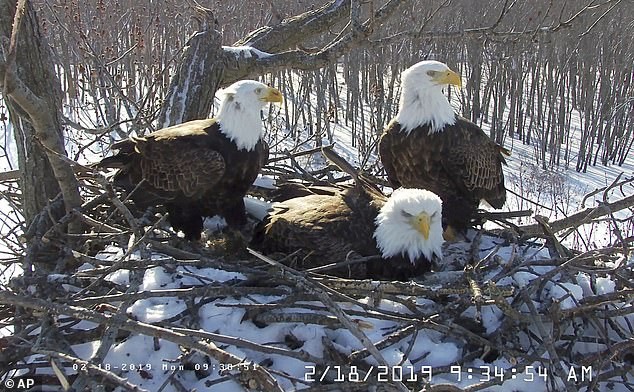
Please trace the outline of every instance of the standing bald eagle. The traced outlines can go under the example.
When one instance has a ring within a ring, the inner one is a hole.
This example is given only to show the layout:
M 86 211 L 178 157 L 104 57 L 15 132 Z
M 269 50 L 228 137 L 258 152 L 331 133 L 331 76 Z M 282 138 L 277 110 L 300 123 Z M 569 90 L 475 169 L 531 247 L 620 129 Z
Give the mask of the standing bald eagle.
M 288 253 L 299 251 L 300 267 L 304 269 L 344 261 L 351 256 L 380 256 L 380 260 L 367 263 L 365 269 L 339 270 L 332 272 L 338 275 L 349 276 L 353 274 L 355 278 L 406 279 L 430 270 L 432 260 L 442 258 L 441 200 L 438 196 L 426 190 L 402 188 L 394 191 L 388 199 L 371 183 L 364 177 L 349 171 L 347 162 L 330 150 L 324 150 L 325 155 L 355 178 L 356 185 L 343 188 L 332 187 L 330 192 L 325 191 L 325 187 L 318 188 L 320 193 L 290 199 L 276 205 L 273 210 L 256 229 L 252 243 L 253 247 L 267 253 L 279 252 Z
M 455 114 L 453 109 L 443 92 L 443 88 L 448 85 L 462 86 L 460 76 L 442 63 L 435 61 L 421 61 L 402 73 L 402 90 L 398 115 L 386 128 L 379 142 L 379 153 L 390 183 L 395 189 L 401 186 L 424 188 L 438 194 L 443 201 L 443 216 L 445 224 L 459 230 L 465 230 L 469 225 L 482 199 L 495 208 L 501 208 L 505 202 L 506 196 L 502 166 L 509 152 L 494 142 L 475 124 Z
M 143 137 L 132 137 L 114 144 L 113 148 L 120 151 L 115 155 L 104 159 L 96 166 L 120 169 L 114 176 L 114 184 L 130 192 L 133 201 L 141 208 L 163 204 L 168 211 L 170 223 L 176 231 L 182 230 L 187 240 L 199 239 L 203 228 L 203 216 L 222 215 L 230 226 L 238 227 L 246 223 L 245 208 L 243 198 L 268 158 L 268 145 L 262 140 L 263 128 L 260 111 L 267 102 L 280 102 L 284 99 L 278 90 L 256 81 L 244 80 L 233 84 L 225 90 L 219 113 L 216 118 L 191 121 L 159 130 Z

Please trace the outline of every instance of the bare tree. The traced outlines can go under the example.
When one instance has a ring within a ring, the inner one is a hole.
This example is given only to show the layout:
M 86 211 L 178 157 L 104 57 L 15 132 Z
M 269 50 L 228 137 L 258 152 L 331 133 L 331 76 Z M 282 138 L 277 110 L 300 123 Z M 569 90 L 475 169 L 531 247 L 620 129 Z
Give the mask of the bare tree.
M 64 158 L 65 154 L 60 120 L 61 98 L 60 87 L 50 59 L 48 46 L 44 43 L 35 13 L 30 2 L 19 2 L 16 9 L 15 1 L 4 0 L 0 2 L 0 36 L 3 40 L 2 45 L 3 57 L 0 61 L 0 83 L 15 129 L 15 135 L 21 173 L 23 211 L 27 225 L 61 190 L 67 212 L 81 204 L 78 187 L 72 168 Z
M 570 110 L 564 114 L 567 102 L 581 102 L 578 88 L 587 71 L 591 82 L 597 75 L 585 63 L 610 46 L 616 54 L 600 64 L 610 74 L 630 79 L 626 70 L 631 44 L 627 37 L 632 27 L 626 22 L 632 11 L 624 0 L 576 0 L 563 3 L 487 0 L 476 8 L 468 0 L 436 2 L 425 0 L 330 1 L 306 11 L 304 4 L 282 0 L 251 2 L 249 7 L 214 4 L 212 15 L 182 4 L 158 4 L 120 0 L 108 6 L 101 0 L 78 2 L 58 1 L 37 3 L 45 16 L 43 26 L 53 41 L 65 89 L 87 105 L 94 105 L 97 118 L 96 131 L 114 130 L 113 137 L 208 115 L 215 90 L 241 78 L 265 77 L 272 82 L 285 82 L 285 88 L 291 89 L 286 70 L 292 69 L 309 89 L 345 84 L 347 99 L 338 98 L 341 89 L 322 89 L 326 95 L 298 110 L 297 122 L 286 123 L 285 127 L 314 134 L 315 123 L 321 124 L 316 135 L 330 133 L 331 121 L 321 122 L 324 117 L 344 119 L 354 132 L 353 142 L 364 156 L 373 151 L 372 135 L 390 119 L 397 105 L 399 73 L 404 68 L 424 58 L 436 58 L 462 70 L 468 82 L 461 98 L 462 112 L 476 122 L 491 124 L 491 136 L 503 143 L 509 135 L 536 146 L 535 162 L 545 165 L 568 165 L 571 159 L 597 156 L 570 146 L 569 125 L 578 121 Z M 598 131 L 604 158 L 587 163 L 619 162 L 631 139 L 618 139 L 619 130 L 628 129 L 627 111 L 609 109 L 627 102 L 627 84 L 603 84 L 597 95 L 617 91 L 603 106 L 602 116 L 589 116 L 590 121 L 607 121 L 607 112 L 615 114 L 607 131 Z M 334 72 L 315 71 L 329 64 Z M 377 115 L 370 118 L 362 114 L 370 110 Z M 530 113 L 532 122 L 524 122 L 525 115 Z M 594 148 L 591 142 L 580 149 Z M 322 113 L 327 100 L 327 116 Z M 93 121 L 92 116 L 80 122 Z

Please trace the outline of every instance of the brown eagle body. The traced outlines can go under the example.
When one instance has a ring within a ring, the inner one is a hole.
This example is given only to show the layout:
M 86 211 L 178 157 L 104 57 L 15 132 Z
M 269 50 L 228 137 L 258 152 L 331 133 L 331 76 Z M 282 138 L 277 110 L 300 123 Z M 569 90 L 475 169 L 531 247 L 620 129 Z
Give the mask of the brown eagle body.
M 443 201 L 443 217 L 448 224 L 458 229 L 463 229 L 469 226 L 472 217 L 483 198 L 494 208 L 501 208 L 506 201 L 506 192 L 502 167 L 506 150 L 495 143 L 477 126 L 464 118 L 458 117 L 454 125 L 446 125 L 441 132 L 429 133 L 429 125 L 420 126 L 407 133 L 402 131 L 399 122 L 391 121 L 380 139 L 379 148 L 381 159 L 392 187 L 408 187 L 425 188 L 437 194 Z
M 354 173 L 355 186 L 334 187 L 319 186 L 314 191 L 310 188 L 299 189 L 308 194 L 286 200 L 275 206 L 273 211 L 257 226 L 251 245 L 265 253 L 281 252 L 287 254 L 298 252 L 296 258 L 299 269 L 307 269 L 344 261 L 353 258 L 376 256 L 376 258 L 363 264 L 357 264 L 349 268 L 343 267 L 328 272 L 342 277 L 393 279 L 404 280 L 431 270 L 431 259 L 441 257 L 442 231 L 440 224 L 432 225 L 432 241 L 436 241 L 428 253 L 432 255 L 428 258 L 421 254 L 414 261 L 404 253 L 398 253 L 385 258 L 377 242 L 377 218 L 388 201 L 378 188 L 362 175 Z M 417 200 L 428 196 L 420 190 L 403 190 L 408 193 L 407 209 L 413 211 L 413 215 L 423 211 L 440 219 L 441 201 L 434 195 L 432 201 L 425 199 L 423 206 Z M 396 224 L 397 230 L 411 230 L 403 216 L 405 212 L 399 208 L 396 215 L 399 220 Z M 338 162 L 345 162 L 333 152 L 325 151 L 326 155 L 344 170 L 350 172 Z M 415 237 L 424 238 L 419 232 L 415 232 Z
M 376 256 L 378 260 L 372 260 L 366 263 L 348 268 L 344 267 L 326 272 L 338 276 L 356 278 L 393 279 L 404 280 L 431 270 L 430 260 L 421 260 L 415 264 L 401 256 L 392 257 L 388 260 L 382 259 L 373 235 L 375 228 L 374 221 L 386 199 L 368 193 L 357 186 L 342 190 L 333 188 L 332 195 L 315 194 L 291 199 L 276 207 L 262 223 L 258 225 L 251 246 L 268 254 L 278 252 L 288 254 L 298 251 L 296 268 L 307 269 L 360 257 Z
M 130 198 L 141 208 L 162 204 L 167 208 L 170 222 L 175 230 L 182 230 L 188 240 L 200 238 L 204 216 L 222 215 L 230 226 L 238 227 L 246 223 L 244 196 L 268 158 L 268 146 L 260 139 L 253 150 L 238 149 L 235 143 L 220 131 L 219 123 L 214 119 L 192 121 L 159 130 L 143 137 L 133 137 L 117 143 L 112 147 L 119 150 L 118 154 L 101 161 L 98 166 L 120 169 L 114 176 L 114 184 L 132 193 Z

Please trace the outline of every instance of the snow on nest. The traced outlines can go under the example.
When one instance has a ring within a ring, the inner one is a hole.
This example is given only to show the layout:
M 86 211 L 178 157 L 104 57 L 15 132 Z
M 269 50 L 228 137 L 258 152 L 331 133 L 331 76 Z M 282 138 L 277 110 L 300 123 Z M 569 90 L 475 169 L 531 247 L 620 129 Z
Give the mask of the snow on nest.
M 303 352 L 318 358 L 324 358 L 329 351 L 326 342 L 345 356 L 365 347 L 357 337 L 345 328 L 300 322 L 272 322 L 262 325 L 253 322 L 254 315 L 249 313 L 249 306 L 285 304 L 285 296 L 256 294 L 240 297 L 213 294 L 213 287 L 244 283 L 248 276 L 213 268 L 201 268 L 174 263 L 170 268 L 155 266 L 145 270 L 139 292 L 190 287 L 211 287 L 207 295 L 188 299 L 173 297 L 155 297 L 137 300 L 126 312 L 140 322 L 180 326 L 184 320 L 197 320 L 197 329 L 260 344 L 289 349 L 297 353 Z M 485 380 L 484 371 L 509 373 L 516 367 L 501 355 L 489 363 L 479 358 L 463 359 L 468 347 L 468 340 L 461 339 L 459 334 L 445 334 L 422 323 L 418 331 L 381 349 L 381 354 L 388 365 L 402 370 L 405 379 L 432 372 L 432 383 L 450 383 L 464 388 Z M 172 376 L 185 388 L 212 391 L 242 391 L 241 387 L 229 378 L 222 381 L 221 364 L 214 360 L 193 362 L 213 369 L 208 375 L 181 368 L 183 352 L 176 343 L 137 334 L 132 335 L 114 344 L 103 362 L 131 383 L 147 390 L 157 390 Z M 267 365 L 284 390 L 292 391 L 313 385 L 312 379 L 321 377 L 320 369 L 315 370 L 313 363 L 283 355 L 259 351 L 239 344 L 223 344 L 222 349 L 245 360 Z M 562 310 L 575 308 L 584 297 L 613 292 L 617 285 L 609 278 L 596 279 L 591 285 L 592 276 L 579 272 L 572 280 L 565 282 L 546 281 L 539 300 L 546 305 L 559 301 Z M 484 259 L 496 248 L 498 259 L 481 280 L 493 279 L 509 268 L 530 262 L 547 260 L 551 257 L 541 244 L 527 245 L 507 244 L 498 237 L 483 235 L 478 256 Z M 382 317 L 355 304 L 338 302 L 342 308 L 374 344 L 384 341 L 388 335 L 406 327 L 410 323 Z M 462 315 L 466 320 L 480 320 L 485 338 L 499 333 L 505 316 L 497 306 L 469 306 Z M 529 375 L 522 368 L 520 377 L 508 378 L 501 386 L 488 386 L 488 391 L 527 390 L 546 390 L 552 374 L 542 377 Z M 523 268 L 497 281 L 498 286 L 513 285 L 519 290 L 557 267 L 553 264 Z M 398 315 L 417 323 L 410 308 L 404 304 L 412 299 L 404 296 L 397 300 L 385 298 L 376 303 L 376 309 Z M 445 252 L 453 264 L 447 267 L 461 272 L 470 250 L 470 241 L 446 244 Z M 289 313 L 330 315 L 319 301 L 299 301 L 278 309 L 273 313 Z M 73 349 L 80 358 L 89 359 L 97 352 L 98 341 L 76 344 Z M 123 250 L 111 245 L 96 257 L 101 260 L 116 262 L 123 256 Z M 418 297 L 416 303 L 421 309 L 443 309 L 434 297 Z M 572 351 L 579 354 L 593 353 L 600 349 L 597 344 L 576 344 Z M 109 275 L 108 280 L 127 285 L 127 269 Z M 368 292 L 368 297 L 359 299 L 359 304 L 369 306 L 376 301 L 375 293 Z M 364 361 L 378 372 L 380 368 L 376 359 L 369 355 Z M 632 315 L 616 320 L 623 327 L 634 321 Z M 158 260 L 170 258 L 159 253 L 153 253 L 152 258 Z M 187 301 L 202 302 L 200 307 L 187 305 Z M 88 273 L 91 267 L 86 263 L 81 269 Z M 299 294 L 301 289 L 291 286 L 292 293 Z M 295 346 L 287 344 L 289 340 L 298 342 Z M 132 254 L 130 259 L 138 259 L 138 254 Z M 548 355 L 543 353 L 543 360 L 547 361 Z M 541 362 L 530 364 L 536 368 Z M 324 308 L 319 310 L 302 306 Z M 442 316 L 436 319 L 442 324 Z M 529 309 L 520 309 L 528 314 Z
M 186 316 L 199 320 L 199 329 L 265 345 L 286 348 L 288 339 L 299 341 L 295 352 L 303 352 L 322 359 L 328 352 L 326 341 L 341 353 L 348 355 L 364 348 L 358 338 L 345 328 L 298 322 L 275 322 L 262 325 L 253 322 L 248 306 L 284 303 L 284 296 L 254 294 L 243 297 L 220 296 L 197 307 L 197 314 Z M 443 334 L 432 328 L 422 327 L 419 332 L 380 350 L 386 363 L 403 370 L 406 379 L 410 371 L 422 376 L 424 370 L 433 369 L 432 384 L 446 382 L 461 387 L 473 385 L 486 379 L 482 372 L 509 373 L 517 366 L 502 355 L 490 362 L 477 358 L 463 361 L 469 343 L 451 334 Z M 506 244 L 499 238 L 485 235 L 481 239 L 479 257 L 484 259 L 494 251 L 500 265 L 487 271 L 482 281 L 496 279 L 497 286 L 514 286 L 517 290 L 527 287 L 557 267 L 553 265 L 529 265 L 533 263 L 551 260 L 551 256 L 542 242 L 531 245 Z M 136 334 L 112 347 L 106 359 L 111 364 L 129 365 L 136 361 L 151 369 L 152 378 L 142 377 L 138 370 L 120 372 L 132 383 L 149 390 L 155 390 L 163 384 L 179 364 L 182 352 L 172 343 L 161 340 L 159 346 L 154 348 L 152 339 Z M 533 299 L 535 306 L 545 309 L 556 304 L 562 310 L 573 310 L 586 298 L 616 291 L 616 283 L 608 277 L 599 277 L 580 272 L 570 278 L 557 274 L 554 279 L 545 281 L 539 296 Z M 286 376 L 275 376 L 284 390 L 302 389 L 313 384 L 305 379 L 312 378 L 313 363 L 282 355 L 267 353 L 237 345 L 222 345 L 224 350 L 248 361 L 267 364 L 268 368 Z M 245 276 L 217 269 L 179 266 L 170 273 L 161 266 L 146 270 L 141 290 L 197 286 L 203 284 L 218 284 L 234 279 L 245 282 Z M 158 323 L 180 318 L 190 310 L 183 299 L 175 297 L 160 297 L 139 300 L 128 309 L 128 313 L 143 322 Z M 214 391 L 242 391 L 241 387 L 231 380 L 219 381 L 223 378 L 218 371 L 221 364 L 212 359 L 209 364 L 214 370 L 205 378 L 190 370 L 176 369 L 176 377 L 185 388 Z M 533 374 L 520 370 L 521 377 L 508 377 L 500 386 L 492 385 L 485 390 L 492 391 L 523 390 L 548 390 L 553 378 L 552 369 L 547 369 L 547 376 L 540 376 L 537 369 L 544 363 L 548 363 L 549 353 L 544 353 L 540 360 L 526 365 L 534 366 Z M 468 320 L 478 320 L 484 338 L 502 333 L 506 316 L 498 306 L 469 306 L 461 316 Z M 405 327 L 402 322 L 376 317 L 366 312 L 350 316 L 374 344 L 383 341 L 389 334 Z M 445 260 L 456 272 L 461 270 L 471 253 L 469 241 L 444 245 Z M 334 132 L 337 151 L 356 166 L 360 165 L 345 132 Z M 270 203 L 247 196 L 245 202 L 249 214 L 261 219 L 269 209 Z M 382 298 L 376 308 L 412 317 L 412 312 L 402 303 Z M 571 351 L 576 355 L 590 355 L 607 348 L 599 343 L 575 343 Z M 417 297 L 414 302 L 421 309 L 442 309 L 435 298 Z M 88 359 L 96 350 L 94 342 L 74 346 L 81 358 Z M 331 315 L 326 310 L 317 311 L 299 307 L 279 309 L 279 313 L 305 313 Z M 109 275 L 109 280 L 122 284 L 129 284 L 129 272 L 120 270 Z M 97 257 L 117 259 L 123 255 L 122 249 L 110 248 Z M 631 314 L 613 320 L 625 330 L 634 322 Z M 323 158 L 317 155 L 302 157 L 307 165 L 324 164 Z M 270 188 L 274 186 L 271 177 L 259 176 L 256 185 Z M 362 312 L 359 306 L 339 303 L 344 310 Z M 374 293 L 368 293 L 368 297 L 360 299 L 360 303 L 373 304 Z M 378 369 L 378 361 L 369 355 L 364 361 Z M 305 305 L 324 307 L 319 301 L 304 301 Z M 518 310 L 527 316 L 531 311 L 524 304 Z M 515 269 L 512 274 L 496 278 L 507 269 Z M 590 336 L 595 333 L 591 326 L 586 332 Z M 518 257 L 526 268 L 518 267 Z M 195 303 L 206 298 L 196 296 Z M 196 280 L 197 275 L 204 276 L 204 280 Z M 527 329 L 537 331 L 536 324 Z M 214 226 L 207 220 L 206 227 Z M 531 345 L 525 337 L 526 347 Z M 553 382 L 561 388 L 560 381 Z M 321 376 L 317 369 L 315 377 Z M 158 258 L 167 256 L 154 254 Z

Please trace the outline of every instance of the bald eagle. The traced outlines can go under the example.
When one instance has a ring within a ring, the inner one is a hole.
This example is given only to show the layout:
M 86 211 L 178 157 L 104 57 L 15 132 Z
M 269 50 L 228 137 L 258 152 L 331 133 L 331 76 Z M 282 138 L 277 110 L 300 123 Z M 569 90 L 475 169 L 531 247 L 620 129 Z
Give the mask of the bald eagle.
M 222 215 L 230 227 L 239 227 L 246 223 L 245 208 L 243 198 L 268 158 L 268 145 L 262 140 L 263 128 L 260 111 L 267 102 L 282 102 L 281 92 L 257 81 L 243 80 L 233 84 L 223 91 L 224 95 L 218 114 L 215 118 L 191 121 L 159 130 L 142 137 L 132 137 L 114 144 L 113 148 L 120 151 L 115 155 L 104 159 L 96 166 L 119 169 L 114 176 L 114 184 L 127 190 L 135 204 L 141 208 L 163 204 L 166 208 L 171 225 L 176 231 L 182 230 L 187 240 L 200 239 L 204 216 Z
M 492 141 L 477 125 L 455 114 L 442 89 L 448 85 L 461 86 L 461 77 L 444 64 L 436 61 L 422 61 L 402 72 L 402 89 L 398 114 L 384 130 L 379 143 L 380 157 L 392 187 L 410 187 L 425 188 L 439 195 L 443 202 L 443 217 L 445 225 L 461 231 L 470 226 L 481 200 L 486 200 L 493 208 L 501 208 L 505 202 L 506 196 L 502 166 L 509 151 Z
M 328 191 L 322 185 L 315 194 L 290 199 L 275 205 L 273 210 L 256 229 L 251 246 L 266 253 L 282 252 L 288 254 L 299 250 L 299 267 L 305 269 L 343 261 L 351 257 L 377 256 L 377 260 L 366 263 L 365 267 L 332 271 L 334 275 L 403 280 L 430 270 L 432 261 L 442 258 L 441 199 L 428 190 L 398 188 L 388 199 L 365 176 L 354 173 L 355 185 L 341 188 L 333 187 Z M 340 167 L 348 164 L 333 151 L 324 150 L 325 154 Z

